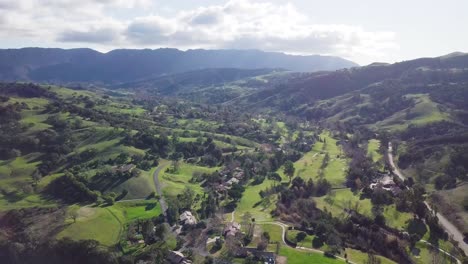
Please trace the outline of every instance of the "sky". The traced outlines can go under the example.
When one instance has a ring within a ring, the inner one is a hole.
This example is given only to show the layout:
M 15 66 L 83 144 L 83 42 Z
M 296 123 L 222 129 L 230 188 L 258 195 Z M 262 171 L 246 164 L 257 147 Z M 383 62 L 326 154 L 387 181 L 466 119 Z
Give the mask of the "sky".
M 118 48 L 157 48 L 166 47 L 182 49 L 256 49 L 302 55 L 314 54 L 339 56 L 363 65 L 375 62 L 394 62 L 423 57 L 435 57 L 457 51 L 468 52 L 468 1 L 464 0 L 394 0 L 390 1 L 368 0 L 290 0 L 227 0 L 223 1 L 207 0 L 173 0 L 169 1 L 145 0 L 0 0 L 0 48 L 43 47 L 74 48 L 88 47 L 104 52 Z

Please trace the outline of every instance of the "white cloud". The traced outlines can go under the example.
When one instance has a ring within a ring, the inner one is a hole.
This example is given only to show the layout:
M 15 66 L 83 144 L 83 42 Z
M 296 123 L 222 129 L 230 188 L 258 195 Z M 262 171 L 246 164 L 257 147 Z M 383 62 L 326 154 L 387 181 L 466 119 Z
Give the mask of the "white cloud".
M 153 44 L 160 43 L 165 40 L 169 38 L 177 32 L 177 25 L 174 21 L 158 16 L 150 16 L 146 17 L 137 18 L 130 23 L 126 31 L 126 34 L 130 40 L 136 43 L 147 44 Z
M 118 32 L 111 28 L 100 28 L 95 30 L 79 31 L 73 31 L 75 30 L 61 32 L 63 33 L 58 36 L 57 40 L 65 42 L 77 42 L 86 43 L 84 42 L 93 43 L 109 43 L 116 40 L 119 36 Z
M 391 32 L 369 31 L 357 25 L 325 24 L 312 24 L 308 17 L 291 4 L 278 5 L 266 2 L 261 3 L 242 0 L 232 0 L 222 5 L 215 5 L 177 12 L 170 17 L 152 13 L 152 2 L 148 0 L 45 0 L 41 1 L 27 0 L 2 0 L 0 6 L 0 36 L 37 39 L 46 38 L 56 42 L 73 42 L 94 45 L 107 49 L 118 47 L 161 47 L 166 46 L 180 48 L 217 48 L 260 49 L 270 51 L 280 51 L 297 54 L 323 54 L 340 56 L 354 60 L 367 61 L 385 59 L 388 53 L 394 52 L 399 49 L 395 42 L 395 34 Z M 141 16 L 136 18 L 122 19 L 112 15 L 114 10 L 136 9 Z
M 385 57 L 386 53 L 399 48 L 395 43 L 395 34 L 391 32 L 370 32 L 358 26 L 348 25 L 311 24 L 305 15 L 301 13 L 291 4 L 279 5 L 268 3 L 253 3 L 241 0 L 232 0 L 224 5 L 199 8 L 194 10 L 181 12 L 171 18 L 154 17 L 145 24 L 146 34 L 139 35 L 135 34 L 135 29 L 139 29 L 139 22 L 131 22 L 127 30 L 128 42 L 140 45 L 164 45 L 184 47 L 261 49 L 272 51 L 281 51 L 298 54 L 323 54 L 336 55 L 354 59 L 361 57 L 371 57 L 376 58 Z M 160 34 L 161 28 L 171 28 L 166 33 Z M 154 32 L 150 31 L 153 22 Z

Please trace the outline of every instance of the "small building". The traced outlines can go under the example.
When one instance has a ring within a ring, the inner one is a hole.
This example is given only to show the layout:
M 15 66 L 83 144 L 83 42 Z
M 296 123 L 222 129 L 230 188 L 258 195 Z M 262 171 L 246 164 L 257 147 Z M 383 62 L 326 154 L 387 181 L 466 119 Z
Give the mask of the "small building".
M 372 183 L 371 183 L 369 187 L 373 190 L 378 187 L 379 187 L 387 191 L 390 191 L 394 196 L 398 195 L 402 191 L 400 187 L 395 183 L 392 177 L 388 175 L 384 175 L 383 177 L 379 178 L 376 182 Z
M 125 164 L 127 165 L 116 166 L 118 167 L 113 167 L 113 170 L 117 172 L 121 172 L 123 173 L 127 172 L 131 172 L 137 167 L 133 164 Z
M 245 174 L 243 170 L 244 169 L 242 169 L 238 167 L 235 169 L 234 169 L 233 173 L 233 177 L 239 180 L 243 179 Z
M 192 214 L 190 211 L 186 211 L 182 213 L 179 218 L 181 224 L 184 225 L 193 225 L 197 224 L 197 220 L 196 219 Z
M 273 145 L 269 144 L 262 144 L 261 143 L 260 148 L 263 152 L 270 153 L 271 153 L 274 147 Z
M 226 237 L 231 236 L 235 236 L 239 231 L 240 233 L 241 225 L 239 223 L 233 222 L 229 222 L 225 227 L 223 231 L 223 235 Z
M 226 182 L 227 187 L 228 186 L 232 186 L 234 184 L 238 184 L 239 182 L 240 181 L 236 178 L 232 178 Z
M 229 189 L 227 187 L 221 184 L 218 184 L 214 186 L 214 189 L 218 192 L 223 193 L 221 192 L 225 192 Z
M 172 264 L 191 264 L 192 262 L 192 261 L 186 258 L 181 252 L 177 251 L 170 251 L 168 255 L 167 260 Z

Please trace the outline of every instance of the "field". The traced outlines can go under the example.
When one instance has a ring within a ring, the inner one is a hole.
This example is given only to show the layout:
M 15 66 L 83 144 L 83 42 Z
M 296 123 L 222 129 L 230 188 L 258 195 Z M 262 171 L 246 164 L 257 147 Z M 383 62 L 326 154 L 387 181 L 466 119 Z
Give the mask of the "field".
M 77 209 L 78 217 L 75 224 L 73 220 L 69 220 L 68 226 L 63 231 L 58 234 L 58 238 L 65 237 L 69 237 L 76 240 L 83 239 L 94 239 L 107 246 L 111 246 L 118 242 L 123 227 L 120 219 L 108 208 L 101 208 L 84 207 Z M 124 218 L 121 214 L 119 218 Z
M 263 223 L 258 224 L 261 226 L 262 232 L 268 232 L 270 236 L 270 241 L 273 242 L 278 242 L 282 243 L 282 229 L 280 226 L 273 224 Z
M 400 111 L 385 119 L 376 123 L 375 127 L 382 129 L 393 131 L 397 131 L 406 129 L 410 125 L 414 125 L 419 126 L 427 124 L 441 121 L 446 120 L 450 120 L 450 115 L 447 113 L 442 111 L 438 104 L 432 101 L 427 94 L 414 94 L 410 95 L 407 95 L 407 97 L 413 99 L 415 103 L 415 106 L 407 110 Z
M 287 258 L 287 263 L 344 263 L 344 261 L 338 259 L 334 259 L 326 257 L 321 253 L 298 249 L 294 249 L 287 246 L 282 243 L 282 228 L 279 226 L 273 224 L 261 223 L 262 231 L 270 233 L 270 241 L 280 242 L 281 244 L 279 255 Z
M 215 144 L 217 146 L 221 148 L 230 148 L 235 147 L 239 149 L 249 149 L 249 147 L 247 147 L 240 145 L 228 143 L 223 141 L 214 139 L 213 141 Z M 177 139 L 181 142 L 195 142 L 199 139 L 195 137 L 180 137 Z M 204 137 L 202 137 L 200 138 L 204 141 L 208 138 Z
M 372 205 L 370 199 L 360 199 L 359 194 L 355 194 L 349 189 L 340 189 L 338 190 L 333 190 L 327 196 L 316 198 L 315 199 L 318 208 L 331 212 L 333 216 L 340 217 L 344 217 L 346 214 L 344 210 L 346 208 L 350 208 L 366 216 L 373 218 L 372 209 Z M 412 219 L 412 215 L 410 213 L 400 212 L 396 210 L 395 205 L 391 205 L 387 206 L 384 206 L 384 211 L 383 213 L 386 219 L 386 224 L 392 227 L 400 229 L 404 229 L 408 220 Z
M 115 203 L 109 210 L 115 211 L 117 216 L 120 211 L 123 217 L 125 223 L 131 221 L 138 219 L 146 219 L 158 216 L 161 212 L 161 208 L 159 203 L 155 200 L 143 200 L 139 201 L 124 201 Z
M 332 190 L 331 193 L 323 197 L 319 197 L 314 199 L 317 203 L 317 207 L 321 209 L 332 213 L 333 216 L 345 216 L 344 208 L 351 208 L 364 215 L 373 216 L 371 211 L 372 207 L 371 201 L 369 199 L 365 199 L 361 200 L 358 193 L 355 195 L 350 189 L 346 188 L 347 189 Z
M 6 210 L 23 208 L 34 207 L 52 207 L 57 206 L 57 202 L 45 199 L 39 194 L 31 194 L 16 196 L 12 196 L 0 194 L 0 211 L 4 211 Z
M 67 219 L 67 227 L 57 235 L 58 238 L 65 237 L 69 237 L 76 240 L 81 239 L 95 239 L 104 245 L 109 246 L 115 245 L 120 239 L 121 232 L 123 232 L 124 224 L 137 219 L 146 219 L 158 216 L 161 212 L 160 205 L 154 200 L 138 201 L 120 202 L 108 207 L 89 207 L 91 206 L 81 207 L 73 206 L 68 210 L 77 212 L 76 223 L 71 219 Z
M 296 264 L 313 263 L 330 264 L 341 263 L 345 263 L 345 261 L 338 259 L 329 258 L 324 256 L 323 254 L 300 249 L 294 249 L 286 246 L 282 246 L 278 254 L 287 258 L 287 264 Z
M 198 166 L 182 162 L 180 162 L 180 166 L 177 173 L 170 173 L 166 171 L 162 170 L 159 176 L 159 180 L 162 186 L 163 194 L 167 196 L 175 196 L 179 194 L 183 191 L 185 187 L 189 187 L 193 189 L 195 193 L 202 194 L 204 189 L 197 183 L 190 183 L 189 180 L 191 179 L 194 172 L 203 173 L 210 173 L 220 168 L 215 167 L 211 168 Z M 169 165 L 165 165 L 166 169 L 171 165 L 166 162 Z
M 344 258 L 344 254 L 346 253 L 348 260 L 349 260 L 355 263 L 364 263 L 366 262 L 368 258 L 368 254 L 364 252 L 357 250 L 349 248 L 346 248 L 345 252 L 342 252 L 340 256 Z M 311 248 L 312 250 L 312 240 L 313 240 L 315 236 L 313 235 L 307 235 L 305 239 L 297 244 L 300 247 Z M 289 231 L 288 232 L 288 238 L 290 241 L 297 242 L 296 240 L 296 236 L 300 231 L 295 230 L 291 230 Z M 389 264 L 396 263 L 384 257 L 378 256 L 377 256 L 382 262 L 382 264 Z M 326 250 L 327 246 L 328 245 L 325 245 L 320 248 L 317 248 L 322 251 Z
M 77 135 L 82 139 L 77 147 L 77 152 L 82 152 L 88 149 L 92 148 L 96 150 L 98 154 L 94 160 L 106 160 L 110 158 L 114 158 L 121 153 L 126 153 L 129 155 L 144 155 L 145 151 L 134 147 L 122 145 L 120 142 L 122 138 L 119 134 L 122 130 L 111 128 L 113 127 L 93 126 L 92 128 L 80 130 Z
M 339 146 L 337 146 L 337 140 L 331 137 L 330 132 L 323 132 L 320 136 L 323 142 L 318 141 L 314 145 L 312 151 L 307 153 L 299 160 L 294 163 L 295 171 L 295 176 L 298 176 L 306 180 L 309 179 L 318 180 L 322 176 L 321 172 L 323 173 L 323 177 L 331 183 L 333 187 L 341 187 L 344 185 L 345 177 L 345 172 L 347 165 L 347 160 L 342 156 L 342 152 Z M 330 159 L 327 165 L 322 169 L 321 169 L 324 157 L 327 153 Z M 282 168 L 277 172 L 281 175 L 283 175 Z
M 422 264 L 431 263 L 434 261 L 439 261 L 435 263 L 456 263 L 454 262 L 450 262 L 454 260 L 453 259 L 435 249 L 431 246 L 423 242 L 417 242 L 416 244 L 416 248 L 418 252 L 418 254 L 416 255 L 412 255 L 412 259 L 418 264 Z
M 39 161 L 35 161 L 39 156 L 35 154 L 30 154 L 26 156 L 21 156 L 14 159 L 4 161 L 0 161 L 0 180 L 9 179 L 16 179 L 16 180 L 29 178 L 40 163 Z
M 305 239 L 299 242 L 298 242 L 296 238 L 297 234 L 301 232 L 302 231 L 294 230 L 289 230 L 287 234 L 288 240 L 297 243 L 297 246 L 309 248 L 312 248 L 312 242 L 315 237 L 315 235 L 307 235 Z
M 262 199 L 259 194 L 259 192 L 274 185 L 279 183 L 272 180 L 265 179 L 264 182 L 258 185 L 248 185 L 245 190 L 241 199 L 239 202 L 235 212 L 235 217 L 236 221 L 240 221 L 245 213 L 249 213 L 258 221 L 268 221 L 272 220 L 270 212 L 275 208 L 276 196 L 268 199 Z M 226 217 L 230 219 L 229 213 Z
M 346 253 L 348 257 L 349 260 L 354 262 L 355 263 L 366 263 L 366 262 L 368 259 L 368 254 L 364 252 L 358 250 L 347 248 L 346 249 Z M 377 257 L 381 262 L 383 264 L 395 264 L 395 262 L 391 260 L 381 256 L 377 256 Z
M 376 139 L 372 139 L 368 141 L 368 145 L 367 154 L 371 157 L 374 162 L 377 162 L 382 159 L 382 154 L 379 153 L 380 143 L 380 141 Z
M 32 153 L 27 155 L 8 160 L 0 161 L 0 210 L 37 206 L 51 206 L 55 204 L 55 202 L 45 200 L 38 194 L 34 194 L 31 186 L 32 180 L 31 176 L 40 162 L 35 160 L 40 156 L 36 153 Z
M 153 170 L 149 171 L 145 171 L 141 170 L 141 174 L 139 176 L 133 177 L 127 180 L 112 188 L 110 191 L 117 193 L 121 193 L 123 190 L 127 190 L 128 194 L 123 199 L 140 199 L 148 197 L 151 193 L 155 191 L 155 187 L 153 179 Z

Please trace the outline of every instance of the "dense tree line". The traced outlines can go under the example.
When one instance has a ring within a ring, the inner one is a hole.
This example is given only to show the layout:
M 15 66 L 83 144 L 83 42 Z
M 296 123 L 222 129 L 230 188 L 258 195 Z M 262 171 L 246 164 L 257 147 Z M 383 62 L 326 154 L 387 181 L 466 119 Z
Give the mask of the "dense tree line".
M 85 178 L 77 176 L 67 173 L 67 174 L 52 181 L 46 188 L 45 193 L 69 203 L 84 202 L 94 202 L 98 199 L 99 195 L 97 192 L 93 191 L 87 186 L 88 182 Z
M 84 240 L 74 241 L 68 238 L 55 241 L 53 240 L 32 248 L 26 244 L 14 243 L 10 244 L 5 242 L 0 243 L 0 261 L 3 263 L 20 264 L 35 263 L 33 264 L 42 263 L 54 264 L 67 263 L 74 263 L 78 264 L 85 263 L 95 263 L 116 264 L 120 263 L 117 254 L 109 252 L 106 248 L 100 246 L 98 241 L 92 240 Z
M 354 148 L 349 165 L 346 176 L 346 183 L 348 187 L 355 189 L 361 189 L 364 187 L 369 185 L 378 175 L 378 171 L 376 165 L 363 149 L 359 148 Z
M 36 98 L 40 97 L 51 98 L 56 98 L 56 96 L 45 88 L 33 83 L 4 83 L 0 82 L 0 94 L 8 96 L 15 96 L 27 98 Z

